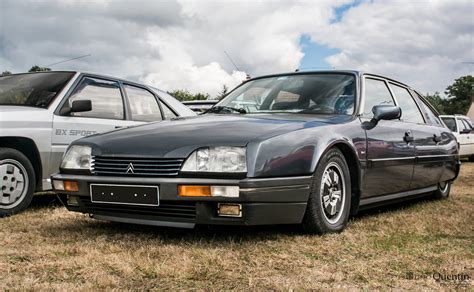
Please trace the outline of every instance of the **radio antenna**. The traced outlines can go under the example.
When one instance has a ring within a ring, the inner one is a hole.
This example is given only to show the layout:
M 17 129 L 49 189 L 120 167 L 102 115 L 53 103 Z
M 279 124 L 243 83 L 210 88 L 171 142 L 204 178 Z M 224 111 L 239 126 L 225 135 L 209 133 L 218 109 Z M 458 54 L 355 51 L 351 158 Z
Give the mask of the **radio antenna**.
M 68 59 L 54 63 L 47 65 L 44 67 L 48 67 L 63 63 L 68 62 L 70 61 L 79 59 L 91 56 L 91 54 L 86 54 L 88 55 L 84 55 Z
M 226 55 L 229 60 L 233 65 L 237 71 L 241 71 L 237 66 L 233 60 L 228 53 L 224 50 L 225 55 Z

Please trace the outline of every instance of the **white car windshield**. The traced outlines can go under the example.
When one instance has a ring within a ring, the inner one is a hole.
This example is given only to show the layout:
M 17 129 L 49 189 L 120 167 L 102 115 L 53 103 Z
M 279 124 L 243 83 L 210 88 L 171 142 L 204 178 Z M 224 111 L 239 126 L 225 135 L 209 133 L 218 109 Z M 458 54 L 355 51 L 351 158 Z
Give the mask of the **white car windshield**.
M 0 105 L 20 105 L 38 107 L 47 107 L 68 82 L 75 73 L 70 72 L 42 72 L 38 73 L 17 74 L 0 77 Z

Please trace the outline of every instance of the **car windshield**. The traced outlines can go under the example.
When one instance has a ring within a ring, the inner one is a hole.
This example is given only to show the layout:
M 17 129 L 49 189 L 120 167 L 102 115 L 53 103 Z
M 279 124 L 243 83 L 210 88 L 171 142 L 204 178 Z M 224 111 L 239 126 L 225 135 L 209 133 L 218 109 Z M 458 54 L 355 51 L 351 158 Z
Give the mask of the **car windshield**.
M 69 72 L 42 72 L 40 73 L 18 74 L 0 77 L 0 105 L 20 105 L 46 108 L 54 99 L 75 73 Z
M 277 113 L 281 112 L 298 113 L 346 115 L 350 115 L 354 113 L 355 95 L 355 76 L 348 74 L 319 73 L 317 74 L 299 74 L 262 78 L 247 82 L 232 92 L 222 101 L 216 105 L 217 110 L 211 111 L 218 113 Z

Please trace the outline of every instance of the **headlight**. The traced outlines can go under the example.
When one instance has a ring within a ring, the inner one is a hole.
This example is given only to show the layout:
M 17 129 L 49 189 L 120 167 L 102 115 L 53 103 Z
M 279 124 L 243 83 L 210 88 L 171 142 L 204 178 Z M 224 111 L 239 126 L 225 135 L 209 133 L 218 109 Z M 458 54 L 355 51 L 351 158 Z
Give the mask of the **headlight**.
M 246 159 L 246 147 L 207 147 L 205 148 L 200 148 L 192 153 L 185 162 L 181 170 L 189 172 L 214 172 L 237 173 L 242 173 L 247 172 Z
M 73 145 L 68 150 L 63 159 L 61 164 L 61 168 L 66 169 L 90 169 L 91 163 L 91 147 L 87 146 Z

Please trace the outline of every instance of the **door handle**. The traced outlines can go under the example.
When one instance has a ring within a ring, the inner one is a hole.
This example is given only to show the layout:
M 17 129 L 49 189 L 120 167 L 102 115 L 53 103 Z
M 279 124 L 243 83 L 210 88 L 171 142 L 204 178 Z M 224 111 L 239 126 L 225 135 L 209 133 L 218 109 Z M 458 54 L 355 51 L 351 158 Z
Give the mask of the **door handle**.
M 409 131 L 405 132 L 404 138 L 403 138 L 406 143 L 409 143 L 414 141 L 414 138 L 411 132 L 412 131 Z
M 441 142 L 442 139 L 440 138 L 442 137 L 435 134 L 433 136 L 433 141 L 437 143 Z
M 122 126 L 115 126 L 115 130 L 116 129 L 122 128 Z

